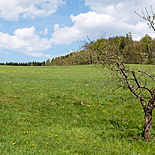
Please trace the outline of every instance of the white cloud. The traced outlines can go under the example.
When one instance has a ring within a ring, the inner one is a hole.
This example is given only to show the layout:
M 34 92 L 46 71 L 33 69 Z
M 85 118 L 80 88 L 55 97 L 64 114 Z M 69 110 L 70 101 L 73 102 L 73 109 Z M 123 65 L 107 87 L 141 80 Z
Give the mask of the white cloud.
M 138 40 L 143 36 L 148 33 L 151 37 L 155 38 L 155 34 L 152 29 L 148 29 L 146 22 L 134 13 L 135 10 L 141 13 L 141 6 L 148 7 L 148 11 L 150 8 L 149 3 L 153 5 L 155 6 L 155 1 L 151 0 L 147 4 L 145 0 L 136 0 L 138 1 L 133 0 L 127 1 L 129 0 L 111 0 L 113 1 L 105 0 L 85 0 L 85 5 L 90 7 L 91 9 L 92 10 L 86 13 L 80 13 L 79 15 L 75 16 L 71 15 L 70 17 L 72 21 L 75 24 L 71 27 L 64 27 L 60 28 L 58 24 L 55 24 L 54 28 L 54 32 L 52 35 L 52 42 L 56 44 L 69 44 L 74 41 L 83 39 L 83 37 L 89 36 L 90 38 L 95 39 L 101 37 L 102 33 L 106 33 L 106 37 L 112 37 L 118 35 L 124 35 L 129 32 L 131 32 L 133 36 L 133 39 Z
M 30 18 L 35 19 L 37 17 L 43 17 L 51 15 L 53 13 L 55 13 L 59 5 L 64 4 L 66 3 L 62 0 L 4 0 L 0 0 L 0 17 L 4 18 L 5 19 L 13 21 L 17 21 L 19 19 L 19 15 L 20 16 L 24 18 Z
M 52 34 L 52 38 L 51 40 L 53 44 L 69 44 L 76 40 L 80 37 L 80 33 L 79 29 L 76 28 L 76 26 L 71 27 L 67 27 L 59 28 L 59 25 L 57 24 L 55 24 L 54 29 L 54 33 Z
M 107 14 L 116 18 L 117 18 L 118 21 L 123 20 L 126 22 L 132 24 L 130 23 L 134 24 L 138 21 L 142 20 L 133 12 L 135 11 L 139 11 L 137 12 L 141 13 L 141 5 L 144 9 L 146 6 L 149 10 L 150 9 L 150 5 L 155 6 L 155 2 L 154 0 L 150 0 L 146 2 L 146 0 L 127 0 L 94 0 L 85 0 L 85 5 L 90 7 L 90 9 L 98 13 Z
M 43 51 L 47 49 L 52 48 L 51 44 L 51 40 L 49 40 L 46 38 L 40 38 L 40 36 L 36 35 L 35 32 L 35 27 L 33 26 L 29 28 L 18 29 L 16 30 L 15 31 L 13 36 L 9 35 L 10 34 L 0 32 L 0 47 L 3 48 L 14 50 L 17 50 L 22 52 L 28 55 L 40 57 L 44 56 L 45 57 L 50 57 L 50 55 L 43 55 L 43 53 L 36 53 L 36 51 Z
M 111 1 L 107 0 L 85 0 L 85 5 L 88 6 L 93 10 L 98 11 L 103 13 L 105 10 L 102 9 L 105 8 L 105 7 L 113 5 L 117 10 L 118 8 L 120 9 L 121 7 L 120 8 L 118 6 L 120 3 L 122 7 L 122 4 L 125 5 L 129 4 L 128 5 L 127 8 L 123 8 L 125 9 L 129 10 L 127 9 L 130 8 L 132 6 L 133 8 L 137 7 L 141 7 L 141 6 L 145 7 L 149 7 L 150 5 L 154 6 L 155 5 L 155 1 L 153 0 L 149 0 L 149 2 L 146 2 L 146 0 L 129 0 L 131 1 L 127 0 L 109 0 Z M 97 9 L 101 8 L 101 7 L 103 8 L 99 10 Z
M 147 33 L 152 37 L 155 37 L 155 33 L 153 33 L 153 30 L 149 30 L 146 22 L 135 14 L 134 11 L 135 10 L 140 13 L 140 6 L 148 6 L 148 2 L 142 0 L 110 0 L 85 0 L 85 5 L 90 7 L 91 11 L 85 13 L 81 13 L 75 16 L 71 14 L 70 18 L 73 24 L 73 27 L 61 27 L 57 24 L 54 25 L 54 32 L 52 33 L 52 37 L 49 41 L 47 38 L 42 38 L 38 35 L 36 33 L 35 27 L 33 26 L 29 28 L 18 29 L 14 32 L 12 36 L 6 33 L 0 32 L 0 47 L 8 49 L 17 50 L 29 55 L 37 57 L 51 57 L 51 55 L 36 51 L 43 51 L 52 48 L 52 44 L 56 45 L 59 44 L 69 44 L 73 42 L 73 41 L 82 40 L 88 35 L 91 39 L 95 39 L 101 37 L 102 33 L 106 33 L 106 37 L 112 37 L 118 35 L 124 35 L 129 32 L 133 33 L 132 34 L 134 39 L 138 40 Z M 30 18 L 34 19 L 37 17 L 44 17 L 52 14 L 57 10 L 58 6 L 65 3 L 63 0 L 27 0 L 6 0 L 4 1 L 0 0 L 0 11 L 1 9 L 0 17 L 10 20 L 18 20 L 19 16 L 23 18 Z M 47 28 L 43 31 L 45 36 L 50 32 Z M 150 0 L 149 3 L 155 6 L 155 1 Z
M 92 33 L 94 33 L 97 27 L 101 27 L 105 25 L 104 24 L 112 22 L 114 20 L 113 17 L 110 16 L 106 14 L 97 14 L 97 13 L 93 11 L 88 11 L 90 12 L 80 14 L 76 16 L 71 15 L 70 17 L 73 23 L 74 22 L 77 28 L 78 27 L 79 29 L 83 29 L 83 31 L 87 31 L 86 32 L 90 30 L 92 30 Z
M 44 57 L 51 58 L 54 57 L 49 54 L 46 54 L 33 52 L 26 51 L 22 53 L 24 53 L 24 54 L 35 57 Z
M 47 35 L 49 30 L 48 29 L 47 27 L 44 32 L 44 35 Z
M 5 54 L 10 55 L 11 53 L 3 51 L 0 51 L 0 53 L 4 53 Z
M 106 37 L 109 36 L 124 35 L 129 32 L 132 32 L 133 36 L 133 39 L 135 39 L 139 40 L 142 36 L 146 34 L 146 33 L 153 37 L 155 37 L 155 35 L 152 30 L 148 30 L 148 27 L 145 21 L 136 23 L 137 24 L 129 24 L 127 23 L 123 20 L 118 21 L 118 19 L 110 15 L 106 14 L 101 14 L 97 13 L 94 11 L 90 11 L 86 13 L 82 13 L 76 16 L 71 15 L 70 17 L 71 19 L 74 24 L 72 27 L 64 27 L 60 28 L 58 24 L 55 24 L 54 28 L 54 32 L 52 35 L 53 38 L 51 39 L 53 43 L 58 44 L 69 44 L 74 41 L 82 39 L 88 35 L 90 38 L 95 39 L 101 37 L 102 33 L 106 33 Z

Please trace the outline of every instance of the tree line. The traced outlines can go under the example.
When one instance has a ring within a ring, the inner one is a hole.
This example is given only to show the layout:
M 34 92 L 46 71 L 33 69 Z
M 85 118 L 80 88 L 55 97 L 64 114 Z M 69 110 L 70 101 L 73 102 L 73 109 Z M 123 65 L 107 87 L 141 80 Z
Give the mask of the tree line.
M 46 65 L 44 60 L 44 62 L 38 62 L 34 61 L 32 62 L 27 62 L 29 63 L 25 62 L 21 62 L 17 63 L 18 62 L 12 62 L 0 63 L 0 65 L 5 65 L 18 66 L 45 66 Z
M 113 45 L 117 46 L 120 51 L 120 56 L 122 60 L 123 60 L 125 64 L 153 64 L 155 63 L 154 58 L 155 60 L 155 40 L 153 39 L 148 35 L 147 34 L 138 41 L 134 41 L 130 32 L 124 36 L 119 36 L 111 37 L 107 39 L 99 39 L 96 41 L 84 42 L 84 44 L 82 47 L 82 49 L 76 52 L 72 52 L 64 56 L 61 56 L 54 58 L 51 60 L 48 59 L 45 64 L 48 66 L 56 66 L 75 65 L 85 65 L 97 63 L 101 54 L 99 50 L 98 51 L 98 47 L 99 45 L 101 49 L 105 51 L 113 50 Z M 92 52 L 92 46 L 94 50 L 95 48 L 96 50 L 97 51 L 93 50 Z
M 131 32 L 130 32 L 125 36 L 121 36 L 109 37 L 108 39 L 102 38 L 95 41 L 87 41 L 89 42 L 82 41 L 82 44 L 81 49 L 76 52 L 75 51 L 68 54 L 64 56 L 60 56 L 56 57 L 51 60 L 49 59 L 45 62 L 35 62 L 37 61 L 22 63 L 12 62 L 0 63 L 0 65 L 22 66 L 60 66 L 85 65 L 94 64 L 98 62 L 101 55 L 101 53 L 98 49 L 98 45 L 102 50 L 109 52 L 109 50 L 113 50 L 113 45 L 117 46 L 120 52 L 120 56 L 122 60 L 123 60 L 125 64 L 155 64 L 155 39 L 153 39 L 148 35 L 147 34 L 138 41 L 134 41 L 132 38 Z M 97 50 L 91 50 L 93 49 L 92 48 Z

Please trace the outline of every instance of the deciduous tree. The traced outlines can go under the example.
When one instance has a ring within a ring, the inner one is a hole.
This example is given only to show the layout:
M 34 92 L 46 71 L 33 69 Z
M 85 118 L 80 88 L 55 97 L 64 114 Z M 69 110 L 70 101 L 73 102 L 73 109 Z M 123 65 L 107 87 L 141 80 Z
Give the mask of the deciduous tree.
M 121 50 L 120 50 L 119 46 L 114 44 L 113 46 L 102 46 L 105 45 L 105 39 L 101 38 L 96 44 L 89 47 L 90 48 L 95 52 L 99 53 L 98 56 L 98 61 L 99 65 L 103 68 L 107 68 L 111 71 L 112 75 L 104 86 L 107 87 L 110 82 L 114 83 L 113 86 L 117 89 L 127 88 L 131 93 L 131 94 L 137 98 L 141 104 L 142 107 L 145 114 L 145 120 L 143 136 L 144 140 L 147 141 L 149 140 L 151 133 L 152 113 L 153 110 L 155 106 L 155 78 L 154 72 L 150 72 L 139 67 L 137 68 L 133 68 L 130 66 L 125 64 L 123 59 L 122 58 Z M 153 22 L 155 17 L 154 13 L 152 18 L 148 15 L 147 8 L 145 13 L 149 16 L 140 16 L 149 22 L 149 26 L 155 31 L 154 24 L 155 23 Z M 149 68 L 153 68 L 155 66 L 148 66 L 147 69 Z M 133 105 L 134 107 L 134 102 Z

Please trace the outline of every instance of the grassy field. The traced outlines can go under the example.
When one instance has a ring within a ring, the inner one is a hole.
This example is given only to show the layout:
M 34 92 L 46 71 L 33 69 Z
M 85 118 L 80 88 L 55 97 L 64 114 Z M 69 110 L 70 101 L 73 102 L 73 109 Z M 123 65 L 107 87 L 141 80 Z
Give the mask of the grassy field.
M 100 89 L 107 79 L 103 72 L 108 72 L 107 70 L 101 71 L 91 66 L 50 67 L 22 67 L 0 66 L 0 155 L 8 154 L 9 155 L 41 155 L 45 154 L 64 155 L 114 155 L 118 154 L 123 155 L 155 155 L 155 145 L 153 141 L 143 142 L 141 138 L 134 142 L 131 137 L 142 137 L 144 121 L 144 112 L 139 102 L 135 99 L 127 101 L 121 101 L 117 98 L 111 95 L 104 89 Z M 155 118 L 153 113 L 152 132 L 152 137 L 155 137 Z M 129 92 L 125 92 L 119 91 L 118 94 L 124 96 L 130 96 Z

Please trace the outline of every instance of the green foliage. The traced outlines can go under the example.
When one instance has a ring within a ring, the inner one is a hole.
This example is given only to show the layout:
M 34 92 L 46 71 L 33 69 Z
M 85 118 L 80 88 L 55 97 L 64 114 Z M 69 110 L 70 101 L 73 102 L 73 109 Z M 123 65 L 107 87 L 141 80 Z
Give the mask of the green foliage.
M 26 63 L 28 62 L 24 63 L 22 62 L 16 63 L 18 62 L 12 62 L 0 63 L 0 65 L 4 65 L 15 66 L 45 66 L 45 60 L 44 62 L 40 62 L 32 61 L 34 62 L 30 62 Z M 50 61 L 49 59 L 48 61 Z
M 89 66 L 39 67 L 30 67 L 0 66 L 0 146 L 1 154 L 18 155 L 31 155 L 35 154 L 39 155 L 46 154 L 91 154 L 89 155 L 118 154 L 122 155 L 127 154 L 148 154 L 153 155 L 155 151 L 154 142 L 152 141 L 144 143 L 141 138 L 135 142 L 130 137 L 141 137 L 143 130 L 144 119 L 140 119 L 144 117 L 142 108 L 137 99 L 122 101 L 101 87 L 109 78 L 111 75 L 107 69 L 103 70 L 99 70 L 90 65 Z M 131 93 L 127 90 L 121 90 L 117 90 L 117 94 L 126 98 L 131 97 Z M 152 122 L 152 136 L 155 137 L 155 124 Z M 109 91 L 113 89 L 113 85 L 111 83 Z M 141 66 L 144 70 L 149 66 Z M 138 65 L 132 65 L 132 67 L 138 67 Z M 153 120 L 155 120 L 155 116 L 153 114 Z
M 147 34 L 141 39 L 141 42 L 145 43 L 147 46 L 147 48 L 149 44 L 150 48 L 153 44 L 153 41 L 151 37 Z
M 145 64 L 153 64 L 155 63 L 154 58 L 155 60 L 155 43 L 150 36 L 146 35 L 139 41 L 133 41 L 132 38 L 131 32 L 130 32 L 124 36 L 116 36 L 111 38 L 111 37 L 107 39 L 104 38 L 98 39 L 95 41 L 91 41 L 90 43 L 86 42 L 83 43 L 83 49 L 77 52 L 73 52 L 65 56 L 57 57 L 52 59 L 51 64 L 52 66 L 56 66 L 75 65 L 83 65 L 94 64 L 98 62 L 99 58 L 103 58 L 105 56 L 103 51 L 111 52 L 107 50 L 111 49 L 112 51 L 113 46 L 117 46 L 119 51 L 120 51 L 122 60 L 127 64 L 138 64 L 136 63 Z
M 127 63 L 134 64 L 142 64 L 146 61 L 146 57 L 145 52 L 146 54 L 146 48 L 144 43 L 142 42 L 135 42 L 137 41 L 133 42 L 134 43 L 127 45 L 129 46 L 125 46 L 124 51 L 123 49 L 122 54 L 124 62 L 124 63 L 129 64 Z
M 141 39 L 141 43 L 142 42 L 145 44 L 146 48 L 146 54 L 147 58 L 146 63 L 149 64 L 154 64 L 154 61 L 155 55 L 153 46 L 154 48 L 155 44 L 153 44 L 153 42 L 152 38 L 148 35 L 147 34 Z
M 51 62 L 50 59 L 48 59 L 45 64 L 45 66 L 51 66 Z

